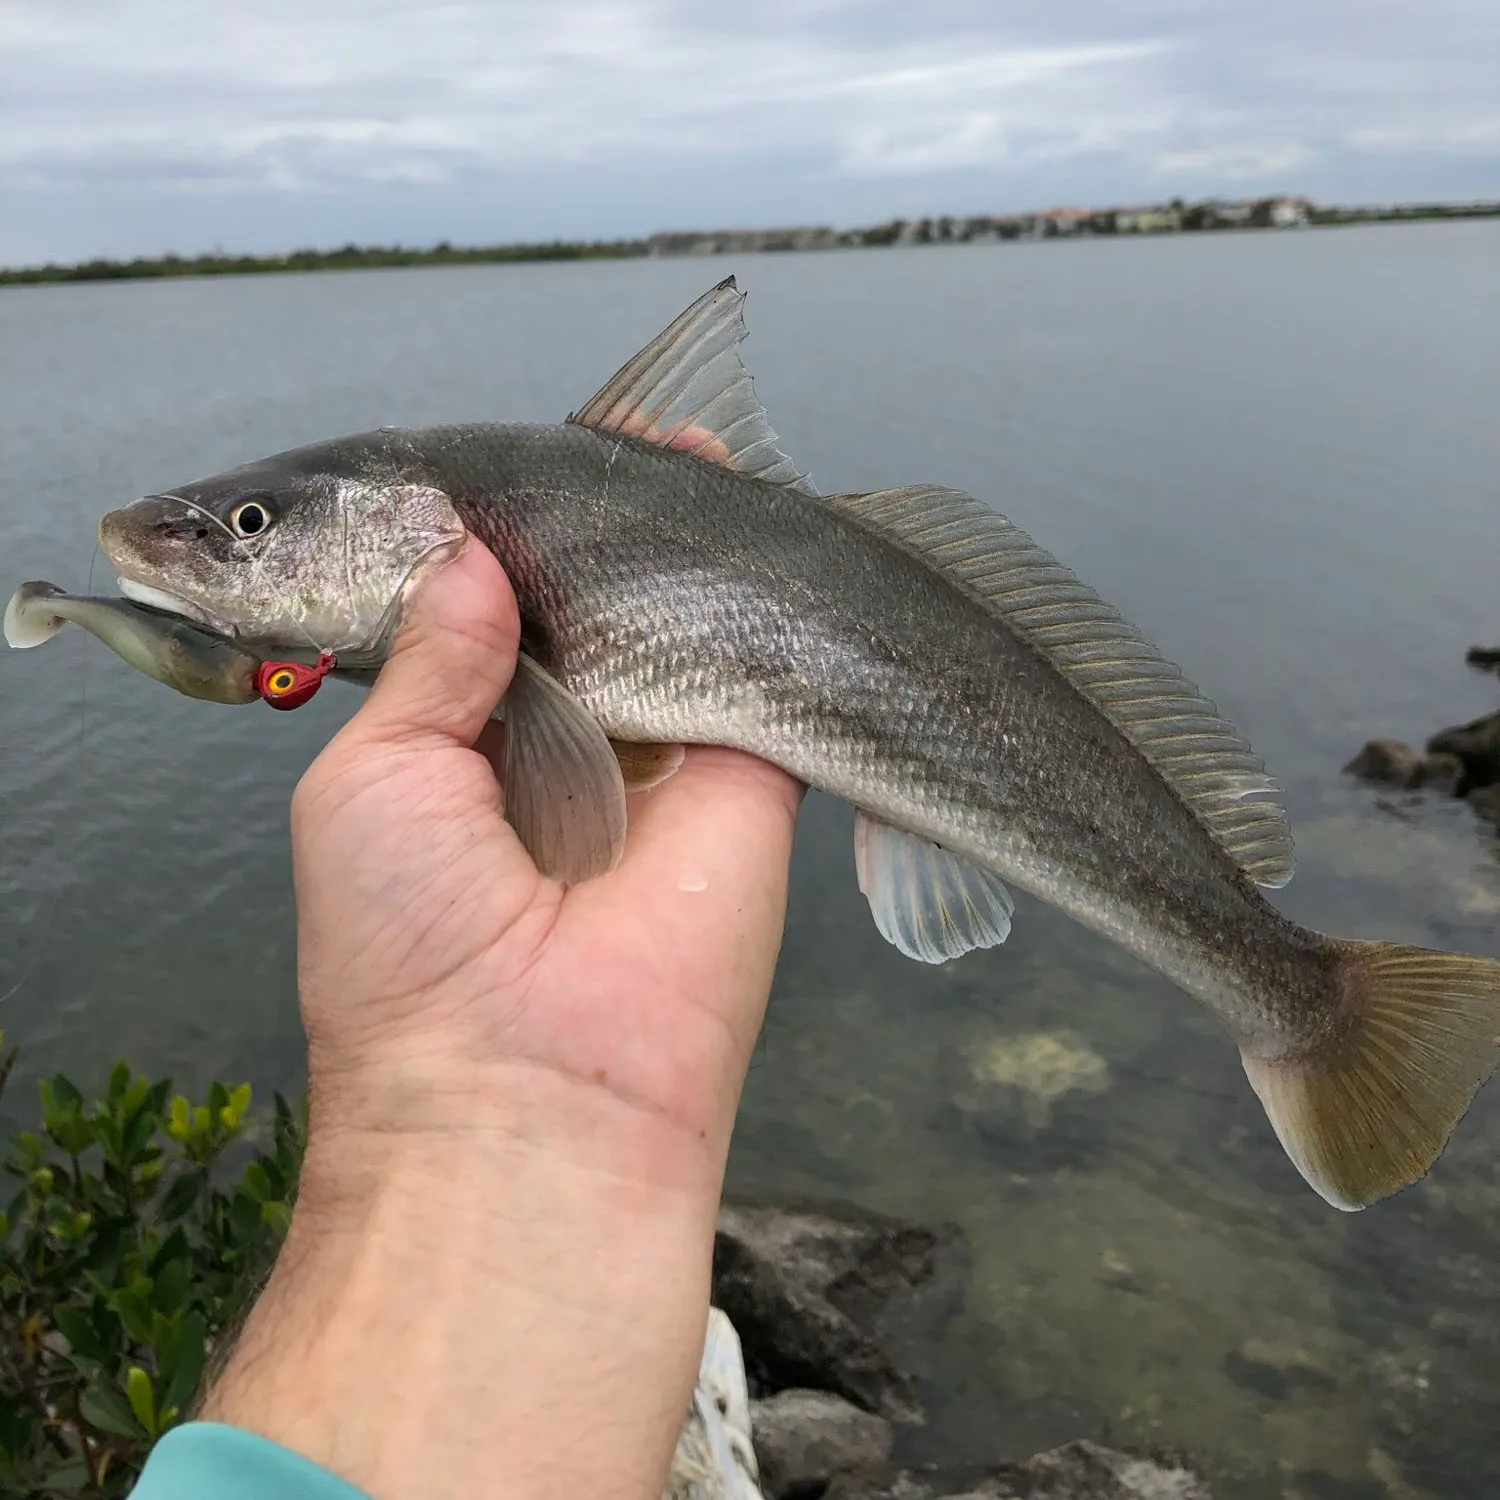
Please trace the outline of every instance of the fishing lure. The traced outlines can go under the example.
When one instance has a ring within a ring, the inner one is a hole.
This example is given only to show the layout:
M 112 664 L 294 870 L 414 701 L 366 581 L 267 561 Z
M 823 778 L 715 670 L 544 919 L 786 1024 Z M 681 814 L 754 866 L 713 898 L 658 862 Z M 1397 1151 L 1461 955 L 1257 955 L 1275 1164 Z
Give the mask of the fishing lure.
M 317 693 L 324 679 L 336 667 L 336 659 L 333 653 L 324 650 L 313 667 L 289 661 L 267 661 L 262 663 L 256 672 L 256 689 L 263 701 L 276 710 L 290 710 L 302 706 Z

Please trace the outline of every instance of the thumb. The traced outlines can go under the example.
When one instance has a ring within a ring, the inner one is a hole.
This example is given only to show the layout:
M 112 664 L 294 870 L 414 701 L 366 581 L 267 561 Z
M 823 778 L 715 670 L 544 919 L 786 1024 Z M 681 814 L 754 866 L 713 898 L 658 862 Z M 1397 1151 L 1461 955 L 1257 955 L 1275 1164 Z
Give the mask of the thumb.
M 508 687 L 515 669 L 520 631 L 517 603 L 505 573 L 488 549 L 470 535 L 460 555 L 418 582 L 406 602 L 404 619 L 387 660 L 364 705 L 345 728 L 347 737 L 368 743 L 439 741 L 472 746 Z

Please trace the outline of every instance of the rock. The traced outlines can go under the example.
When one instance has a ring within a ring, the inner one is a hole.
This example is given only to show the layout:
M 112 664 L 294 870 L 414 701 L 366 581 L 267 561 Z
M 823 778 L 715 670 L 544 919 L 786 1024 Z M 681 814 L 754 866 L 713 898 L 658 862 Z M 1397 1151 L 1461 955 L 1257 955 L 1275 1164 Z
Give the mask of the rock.
M 1463 791 L 1500 782 L 1500 712 L 1479 718 L 1465 725 L 1450 727 L 1429 738 L 1426 748 L 1429 753 L 1448 753 L 1458 757 L 1465 769 Z
M 1466 654 L 1466 659 L 1470 664 L 1480 668 L 1495 669 L 1500 669 L 1500 647 L 1485 648 L 1476 645 L 1469 648 Z
M 751 1404 L 753 1440 L 760 1471 L 761 1487 L 768 1500 L 795 1500 L 803 1494 L 819 1494 L 834 1476 L 851 1470 L 882 1466 L 889 1460 L 895 1438 L 891 1424 L 882 1417 L 863 1411 L 838 1396 L 819 1391 L 789 1390 Z
M 1449 796 L 1454 796 L 1465 779 L 1466 771 L 1463 761 L 1456 755 L 1444 752 L 1425 755 L 1419 764 L 1413 784 Z
M 824 1493 L 824 1500 L 1212 1500 L 1211 1491 L 1203 1477 L 1169 1456 L 1142 1458 L 1080 1440 L 1032 1457 L 1024 1462 L 981 1469 L 948 1470 L 929 1468 L 836 1477 Z
M 1481 787 L 1469 792 L 1466 799 L 1472 809 L 1480 816 L 1500 826 L 1500 784 Z
M 1242 1388 L 1268 1400 L 1282 1401 L 1304 1395 L 1329 1392 L 1337 1389 L 1338 1382 L 1333 1373 L 1309 1350 L 1294 1346 L 1279 1346 L 1258 1338 L 1250 1338 L 1239 1349 L 1230 1351 L 1221 1362 L 1221 1368 L 1227 1377 Z
M 1416 751 L 1404 742 L 1388 739 L 1368 741 L 1360 752 L 1343 768 L 1345 772 L 1366 780 L 1405 787 L 1413 785 L 1419 772 L 1420 758 Z
M 851 1208 L 738 1203 L 721 1208 L 714 1252 L 713 1301 L 727 1313 L 740 1336 L 753 1394 L 764 1396 L 792 1388 L 838 1394 L 858 1407 L 898 1422 L 922 1421 L 915 1383 L 920 1350 L 962 1305 L 969 1271 L 969 1251 L 958 1226 L 927 1227 Z

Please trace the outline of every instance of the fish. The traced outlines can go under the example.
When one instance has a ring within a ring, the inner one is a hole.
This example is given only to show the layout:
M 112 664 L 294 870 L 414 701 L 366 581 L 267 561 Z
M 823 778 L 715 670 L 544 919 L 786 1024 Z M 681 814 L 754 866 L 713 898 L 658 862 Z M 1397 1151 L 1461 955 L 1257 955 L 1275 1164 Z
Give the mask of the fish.
M 1500 1046 L 1500 962 L 1483 957 L 1325 935 L 1288 919 L 1266 897 L 1293 875 L 1293 841 L 1278 787 L 1246 739 L 1144 635 L 1021 527 L 973 495 L 934 483 L 828 495 L 783 453 L 741 357 L 744 299 L 732 276 L 693 303 L 563 423 L 486 423 L 378 430 L 316 442 L 141 498 L 103 516 L 98 536 L 126 595 L 264 654 L 301 645 L 335 653 L 342 669 L 374 672 L 387 653 L 410 589 L 475 536 L 505 567 L 521 609 L 522 655 L 502 706 L 506 746 L 500 774 L 505 811 L 542 873 L 573 884 L 613 868 L 625 839 L 627 791 L 671 776 L 687 744 L 726 745 L 758 756 L 854 807 L 854 868 L 880 935 L 913 959 L 936 964 L 1005 941 L 1019 887 L 1143 960 L 1208 1008 L 1226 1028 L 1286 1154 L 1314 1189 L 1338 1209 L 1356 1210 L 1424 1177 L 1495 1064 Z
M 125 598 L 73 596 L 44 581 L 24 582 L 13 595 L 4 613 L 3 632 L 8 645 L 20 649 L 33 648 L 52 638 L 68 622 L 76 623 L 139 671 L 189 697 L 231 705 L 253 702 L 261 695 L 256 682 L 261 660 L 224 638 L 209 633 L 176 616 L 148 609 Z

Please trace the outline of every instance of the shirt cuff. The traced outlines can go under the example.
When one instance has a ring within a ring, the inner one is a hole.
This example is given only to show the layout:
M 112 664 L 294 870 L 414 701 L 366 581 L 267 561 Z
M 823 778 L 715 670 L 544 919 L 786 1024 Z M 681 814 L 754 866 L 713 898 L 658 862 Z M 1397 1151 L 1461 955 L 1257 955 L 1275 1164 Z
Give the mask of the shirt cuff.
M 131 1500 L 370 1500 L 366 1493 L 295 1452 L 249 1431 L 214 1422 L 190 1422 L 172 1429 L 154 1445 Z

